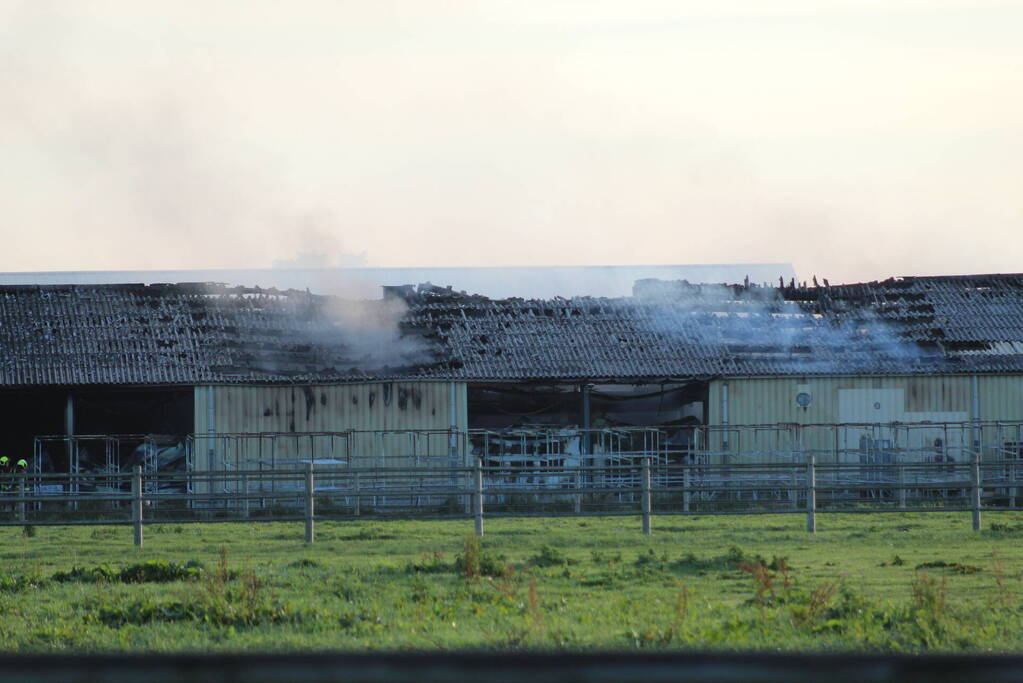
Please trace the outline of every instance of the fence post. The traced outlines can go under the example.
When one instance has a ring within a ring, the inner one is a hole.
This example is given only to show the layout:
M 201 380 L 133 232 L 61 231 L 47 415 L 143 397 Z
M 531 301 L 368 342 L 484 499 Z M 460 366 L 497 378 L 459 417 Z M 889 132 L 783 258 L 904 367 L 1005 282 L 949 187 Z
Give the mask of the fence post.
M 24 522 L 26 521 L 26 503 L 24 499 L 26 494 L 26 481 L 27 473 L 21 473 L 19 476 L 19 496 L 22 500 L 18 503 L 18 511 L 19 521 Z
M 248 519 L 250 515 L 250 510 L 248 494 L 249 494 L 248 475 L 242 475 L 241 479 L 243 499 L 242 498 L 243 516 Z
M 979 453 L 975 451 L 972 455 L 971 470 L 972 468 L 972 489 L 971 493 L 972 503 L 972 527 L 974 531 L 981 531 L 981 483 L 980 460 Z
M 315 531 L 314 524 L 314 485 L 313 464 L 311 461 L 306 463 L 305 474 L 305 542 L 310 544 L 314 542 Z
M 354 516 L 360 516 L 361 512 L 360 476 L 360 474 L 357 470 L 354 474 L 354 489 L 355 493 L 354 504 Z
M 484 533 L 483 520 L 483 471 L 482 458 L 476 458 L 474 466 L 474 495 L 473 493 L 475 524 L 475 532 L 478 537 L 482 537 Z
M 807 459 L 806 495 L 807 529 L 808 533 L 816 533 L 816 484 L 815 461 L 815 455 L 811 453 Z
M 895 465 L 898 469 L 897 471 L 899 490 L 898 488 L 899 504 L 899 508 L 904 509 L 907 507 L 906 473 L 906 462 L 899 462 Z
M 579 514 L 581 513 L 582 505 L 582 493 L 577 493 L 573 495 L 573 505 L 574 513 Z M 581 472 L 578 470 L 574 476 L 574 486 L 577 490 L 581 488 Z
M 641 495 L 642 515 L 642 529 L 644 535 L 650 535 L 651 531 L 651 470 L 649 457 L 643 457 L 642 462 L 642 491 Z
M 690 505 L 691 495 L 690 491 L 691 481 L 691 476 L 690 467 L 683 463 L 683 512 L 690 513 Z
M 142 472 L 142 467 L 139 465 L 135 465 L 132 480 L 132 492 L 133 496 L 132 505 L 132 519 L 134 531 L 134 545 L 140 548 L 143 544 L 143 504 L 142 495 L 143 491 Z

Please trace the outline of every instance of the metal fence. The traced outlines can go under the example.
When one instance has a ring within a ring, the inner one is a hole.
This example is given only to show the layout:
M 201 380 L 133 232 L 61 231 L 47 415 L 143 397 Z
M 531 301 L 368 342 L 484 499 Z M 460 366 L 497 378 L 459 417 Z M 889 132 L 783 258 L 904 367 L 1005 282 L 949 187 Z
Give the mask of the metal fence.
M 652 518 L 661 515 L 804 513 L 808 532 L 816 531 L 816 514 L 911 511 L 970 511 L 974 529 L 979 529 L 982 510 L 1017 509 L 1023 481 L 1005 462 L 985 462 L 975 451 L 963 462 L 880 462 L 876 463 L 820 462 L 812 452 L 802 462 L 728 463 L 669 462 L 645 455 L 619 459 L 615 463 L 564 465 L 517 461 L 489 465 L 486 458 L 475 458 L 471 467 L 353 467 L 296 460 L 275 469 L 151 472 L 136 464 L 133 472 L 39 474 L 9 474 L 3 476 L 0 525 L 132 525 L 138 546 L 147 524 L 234 521 L 304 521 L 306 542 L 315 540 L 315 521 L 389 517 L 472 518 L 481 536 L 485 517 L 639 515 L 643 532 L 651 534 Z
M 203 433 L 176 435 L 65 435 L 36 437 L 31 469 L 35 472 L 129 472 L 137 464 L 146 471 L 210 471 L 273 470 L 301 459 L 357 468 L 378 467 L 453 467 L 470 465 L 474 456 L 493 464 L 541 464 L 563 466 L 625 462 L 638 456 L 651 457 L 655 463 L 725 464 L 736 463 L 794 463 L 813 455 L 818 462 L 872 465 L 915 462 L 962 463 L 977 454 L 984 461 L 1023 461 L 1023 421 L 971 421 L 965 422 L 726 425 L 689 425 L 650 427 L 608 427 L 588 429 L 550 426 L 496 430 L 351 430 L 332 432 Z

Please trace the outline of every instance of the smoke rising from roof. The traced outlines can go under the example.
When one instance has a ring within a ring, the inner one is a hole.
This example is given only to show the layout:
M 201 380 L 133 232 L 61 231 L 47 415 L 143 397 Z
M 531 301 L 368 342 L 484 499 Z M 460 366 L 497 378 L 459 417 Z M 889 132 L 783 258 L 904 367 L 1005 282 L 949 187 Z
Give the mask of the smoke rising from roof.
M 714 352 L 776 363 L 778 369 L 788 373 L 829 374 L 869 371 L 890 364 L 910 368 L 940 361 L 939 354 L 926 352 L 912 340 L 901 338 L 898 328 L 878 314 L 868 300 L 851 306 L 843 302 L 829 302 L 826 287 L 821 300 L 786 300 L 783 290 L 770 287 L 716 286 L 653 282 L 641 291 L 640 302 L 653 303 L 656 314 L 648 318 L 651 329 L 677 342 L 690 342 L 697 348 L 710 345 Z

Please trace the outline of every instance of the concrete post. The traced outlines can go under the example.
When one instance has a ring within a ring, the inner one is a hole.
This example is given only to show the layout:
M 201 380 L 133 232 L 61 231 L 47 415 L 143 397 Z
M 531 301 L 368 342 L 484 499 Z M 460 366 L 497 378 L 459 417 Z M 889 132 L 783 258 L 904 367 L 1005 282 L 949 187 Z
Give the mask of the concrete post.
M 312 462 L 307 462 L 305 470 L 305 542 L 310 544 L 314 542 L 315 533 L 314 520 L 314 492 L 315 488 Z
M 242 475 L 241 480 L 243 498 L 242 502 L 243 512 L 243 516 L 248 519 L 250 515 L 250 502 L 248 496 L 249 492 L 248 475 Z
M 26 494 L 26 483 L 27 473 L 22 473 L 18 476 L 19 482 L 19 496 L 22 500 L 18 504 L 18 515 L 19 521 L 24 522 L 26 521 L 26 503 L 24 499 Z
M 982 489 L 981 484 L 980 459 L 979 453 L 975 450 L 972 455 L 971 467 L 972 473 L 972 488 L 971 492 L 972 506 L 972 527 L 974 531 L 980 531 L 981 527 L 981 495 Z
M 896 464 L 897 469 L 898 483 L 899 508 L 904 509 L 907 507 L 906 471 L 906 463 L 902 462 Z
M 807 459 L 806 494 L 807 532 L 812 534 L 816 532 L 816 491 L 815 454 L 810 454 Z
M 573 494 L 573 509 L 576 514 L 580 514 L 581 510 L 582 494 L 580 493 Z M 574 486 L 577 490 L 581 488 L 581 475 L 578 470 L 573 477 L 573 482 Z
M 134 531 L 134 545 L 141 548 L 143 544 L 143 502 L 142 495 L 143 491 L 142 472 L 142 466 L 135 465 L 132 480 L 132 520 Z
M 690 491 L 691 483 L 691 471 L 689 465 L 683 464 L 683 512 L 690 513 L 690 507 L 691 495 Z
M 643 534 L 649 536 L 651 532 L 651 469 L 649 456 L 642 459 L 642 477 L 641 481 L 642 487 L 641 499 L 642 513 L 642 526 Z
M 361 512 L 360 473 L 355 471 L 354 476 L 354 490 L 355 494 L 354 499 L 354 516 L 360 516 Z
M 483 516 L 483 467 L 481 458 L 476 458 L 474 466 L 474 486 L 473 503 L 475 523 L 475 532 L 478 537 L 482 537 L 484 533 Z

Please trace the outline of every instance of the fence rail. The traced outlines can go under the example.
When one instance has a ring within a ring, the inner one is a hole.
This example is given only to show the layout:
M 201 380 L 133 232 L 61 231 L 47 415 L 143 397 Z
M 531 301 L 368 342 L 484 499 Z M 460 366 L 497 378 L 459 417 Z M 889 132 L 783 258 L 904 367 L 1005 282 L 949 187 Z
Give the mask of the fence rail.
M 812 453 L 803 462 L 709 464 L 664 462 L 645 455 L 611 465 L 554 466 L 513 464 L 493 466 L 476 457 L 471 467 L 318 467 L 307 461 L 302 470 L 256 469 L 146 473 L 139 464 L 130 473 L 5 474 L 0 493 L 0 525 L 132 525 L 136 545 L 142 545 L 144 525 L 164 523 L 243 521 L 304 521 L 306 542 L 314 542 L 316 521 L 375 517 L 472 518 L 477 535 L 483 535 L 485 518 L 520 516 L 572 516 L 639 515 L 643 534 L 652 534 L 654 517 L 665 515 L 796 513 L 805 515 L 807 532 L 816 532 L 816 514 L 912 511 L 970 511 L 974 530 L 980 530 L 982 510 L 1015 510 L 1023 498 L 1023 477 L 1017 477 L 1017 468 L 1000 462 L 984 462 L 975 454 L 966 462 L 850 463 L 818 462 Z

